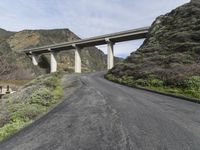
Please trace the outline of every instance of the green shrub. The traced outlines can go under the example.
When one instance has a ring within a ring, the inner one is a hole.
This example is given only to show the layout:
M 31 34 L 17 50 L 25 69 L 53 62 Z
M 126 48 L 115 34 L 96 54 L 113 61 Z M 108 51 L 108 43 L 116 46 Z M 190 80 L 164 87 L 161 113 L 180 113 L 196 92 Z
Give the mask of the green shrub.
M 136 86 L 137 85 L 144 86 L 149 86 L 149 84 L 147 80 L 141 79 L 139 79 L 135 81 Z
M 114 75 L 110 74 L 108 74 L 104 77 L 107 78 L 109 80 L 114 81 L 115 79 Z
M 54 98 L 54 99 L 58 99 L 63 95 L 63 91 L 62 87 L 58 86 L 57 86 L 53 92 Z
M 189 95 L 187 96 L 194 97 L 200 99 L 200 91 L 197 91 L 192 89 L 190 90 L 188 89 L 184 91 L 184 94 Z
M 130 85 L 128 86 L 133 86 L 135 84 L 134 79 L 132 76 L 123 76 L 122 78 L 122 82 L 125 84 Z
M 16 121 L 5 125 L 1 128 L 0 129 L 0 141 L 9 136 L 13 134 L 22 128 L 27 124 L 31 122 L 32 121 L 26 122 L 25 122 L 21 120 L 14 120 Z
M 51 88 L 55 88 L 58 84 L 59 83 L 59 79 L 55 76 L 51 76 L 49 77 L 45 80 L 44 81 L 44 85 Z
M 186 85 L 188 89 L 199 91 L 200 91 L 200 76 L 194 76 L 192 77 L 188 80 L 185 81 L 185 85 Z
M 157 79 L 149 79 L 148 82 L 150 86 L 160 87 L 164 86 L 164 81 Z
M 54 95 L 53 94 L 50 90 L 45 87 L 41 88 L 33 92 L 33 93 L 30 97 L 28 101 L 29 101 L 30 104 L 36 104 L 44 106 L 49 106 L 54 103 L 55 103 L 54 99 Z
M 25 122 L 31 120 L 35 119 L 38 115 L 39 114 L 41 114 L 46 111 L 46 107 L 41 106 L 36 104 L 30 104 L 26 103 L 28 104 L 17 104 L 13 105 L 11 109 L 10 108 L 11 113 L 10 118 L 12 121 L 18 120 L 19 119 L 25 121 Z
M 181 89 L 173 88 L 166 87 L 164 90 L 164 92 L 172 93 L 177 94 L 182 94 L 182 90 Z
M 0 128 L 0 141 L 6 137 L 14 133 L 40 116 L 47 111 L 58 102 L 63 94 L 63 90 L 60 83 L 61 75 L 60 73 L 56 73 L 50 75 L 42 76 L 32 81 L 28 84 L 25 87 L 24 92 L 20 94 L 20 96 L 15 97 L 9 96 L 7 99 L 6 104 L 7 109 L 8 107 L 9 118 L 7 122 Z

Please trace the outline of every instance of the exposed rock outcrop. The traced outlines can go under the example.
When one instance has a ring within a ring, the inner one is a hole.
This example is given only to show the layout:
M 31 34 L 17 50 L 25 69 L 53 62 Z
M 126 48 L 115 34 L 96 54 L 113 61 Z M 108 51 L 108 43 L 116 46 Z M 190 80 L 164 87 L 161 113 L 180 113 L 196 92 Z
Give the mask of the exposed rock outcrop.
M 20 50 L 35 47 L 41 46 L 58 43 L 66 42 L 76 40 L 80 38 L 68 29 L 43 30 L 25 30 L 18 32 L 11 32 L 1 29 L 0 30 L 0 70 L 0 75 L 1 79 L 23 79 L 30 78 L 34 76 L 42 73 L 49 72 L 49 54 L 40 56 L 39 61 L 39 67 L 34 67 L 30 60 L 25 54 L 20 52 Z M 81 52 L 82 57 L 83 71 L 103 70 L 106 66 L 105 54 L 98 49 L 94 47 L 90 47 Z M 62 52 L 58 54 L 58 69 L 66 71 L 73 71 L 74 67 L 74 51 L 69 51 L 67 52 Z
M 165 85 L 176 86 L 180 85 L 186 80 L 193 76 L 200 76 L 200 0 L 192 0 L 191 2 L 179 7 L 176 9 L 165 15 L 159 16 L 152 25 L 149 31 L 148 36 L 142 45 L 137 51 L 132 53 L 122 64 L 116 65 L 113 69 L 108 72 L 117 78 L 122 78 L 123 76 L 127 76 L 131 77 L 135 80 L 142 79 L 146 79 L 152 77 L 164 81 Z

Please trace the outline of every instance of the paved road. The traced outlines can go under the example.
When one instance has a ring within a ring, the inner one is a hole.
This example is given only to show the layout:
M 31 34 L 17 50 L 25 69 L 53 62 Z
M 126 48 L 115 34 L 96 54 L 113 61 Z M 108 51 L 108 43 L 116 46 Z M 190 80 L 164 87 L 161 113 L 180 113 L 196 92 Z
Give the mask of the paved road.
M 149 92 L 123 86 L 107 81 L 102 77 L 104 73 L 94 73 L 92 74 L 84 75 L 80 76 L 76 75 L 71 77 L 66 75 L 63 81 L 64 85 L 72 85 L 65 87 L 65 100 L 47 115 L 37 121 L 6 141 L 0 144 L 0 150 L 200 150 L 200 105 L 194 103 Z M 74 91 L 70 91 L 72 87 Z

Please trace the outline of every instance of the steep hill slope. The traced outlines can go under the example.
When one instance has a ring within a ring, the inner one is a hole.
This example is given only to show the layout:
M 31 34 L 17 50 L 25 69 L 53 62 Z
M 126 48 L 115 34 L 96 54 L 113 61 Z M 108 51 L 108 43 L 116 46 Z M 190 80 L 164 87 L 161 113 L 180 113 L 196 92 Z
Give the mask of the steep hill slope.
M 200 4 L 199 0 L 192 0 L 191 2 L 180 7 L 176 9 L 165 15 L 158 17 L 152 25 L 149 32 L 148 36 L 142 45 L 137 51 L 132 53 L 124 62 L 123 64 L 119 64 L 109 71 L 109 75 L 107 77 L 113 80 L 134 86 L 136 85 L 145 86 L 176 88 L 179 88 L 171 91 L 174 92 L 183 93 L 188 92 L 188 94 L 196 97 L 200 97 L 197 91 L 199 91 L 200 87 L 200 22 Z
M 76 40 L 80 38 L 68 29 L 43 30 L 25 30 L 18 32 L 11 32 L 0 29 L 0 61 L 1 65 L 0 70 L 0 75 L 2 79 L 21 79 L 30 78 L 34 76 L 42 73 L 49 72 L 49 54 L 40 56 L 39 63 L 39 67 L 33 66 L 29 58 L 24 54 L 19 51 L 24 49 L 41 46 L 51 44 L 64 42 Z M 103 52 L 98 49 L 94 47 L 91 47 L 81 52 L 83 63 L 83 70 L 86 71 L 101 70 L 105 68 L 105 56 Z M 74 52 L 72 51 L 65 52 L 59 53 L 58 58 L 58 69 L 66 71 L 72 71 L 74 67 Z

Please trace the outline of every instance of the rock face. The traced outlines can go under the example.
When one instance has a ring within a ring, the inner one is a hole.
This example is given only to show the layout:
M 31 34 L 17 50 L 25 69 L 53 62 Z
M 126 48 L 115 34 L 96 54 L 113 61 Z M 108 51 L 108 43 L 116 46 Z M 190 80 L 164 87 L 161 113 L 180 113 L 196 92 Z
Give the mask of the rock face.
M 25 30 L 18 32 L 11 32 L 1 29 L 0 30 L 0 75 L 1 79 L 23 79 L 30 78 L 34 76 L 42 73 L 49 72 L 50 64 L 49 66 L 50 58 L 48 54 L 40 56 L 39 61 L 39 67 L 35 67 L 31 62 L 30 58 L 19 51 L 21 50 L 29 48 L 41 46 L 58 43 L 66 42 L 76 40 L 80 38 L 68 29 L 43 30 Z M 106 67 L 105 54 L 98 49 L 94 47 L 90 47 L 81 52 L 82 58 L 82 63 L 83 71 L 90 71 L 101 70 Z M 74 68 L 74 51 L 69 51 L 67 52 L 62 52 L 58 54 L 58 69 L 71 72 Z
M 122 64 L 117 65 L 111 70 L 108 72 L 118 78 L 125 76 L 132 76 L 135 80 L 148 78 L 152 76 L 163 81 L 168 85 L 176 86 L 182 83 L 182 81 L 187 79 L 192 76 L 196 76 L 200 75 L 200 0 L 193 0 L 189 3 L 181 6 L 167 14 L 162 16 L 158 17 L 152 25 L 149 32 L 148 36 L 142 45 L 137 51 L 132 53 Z

